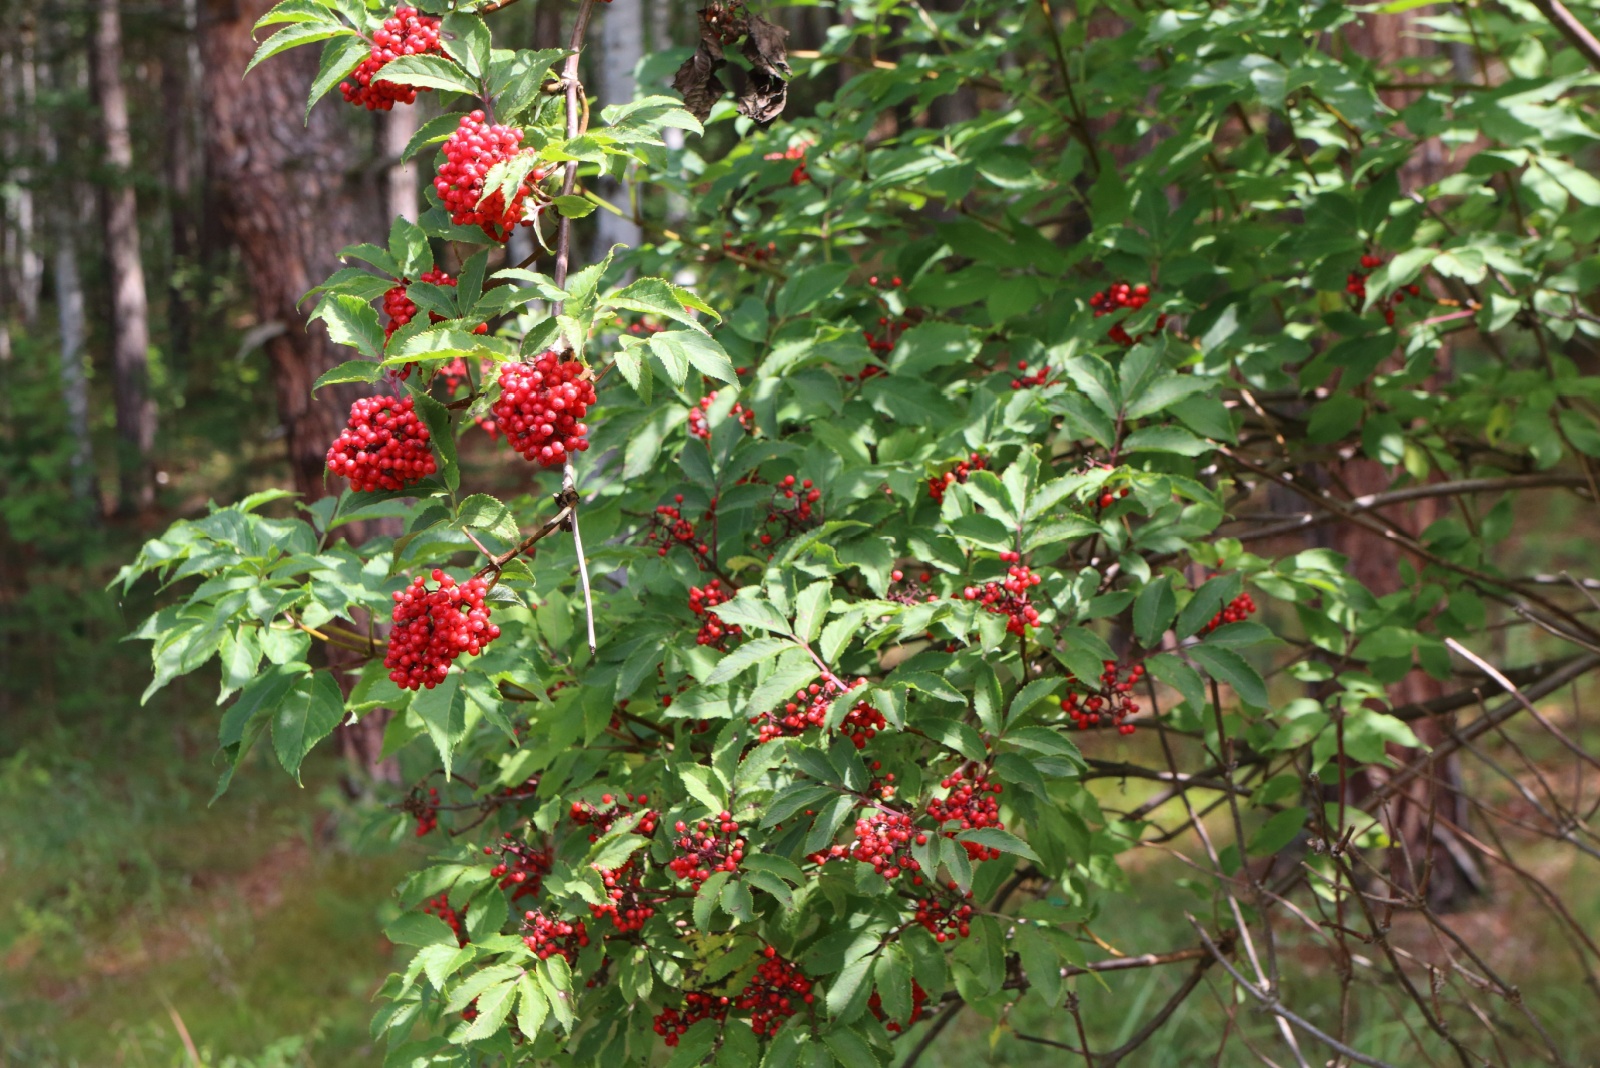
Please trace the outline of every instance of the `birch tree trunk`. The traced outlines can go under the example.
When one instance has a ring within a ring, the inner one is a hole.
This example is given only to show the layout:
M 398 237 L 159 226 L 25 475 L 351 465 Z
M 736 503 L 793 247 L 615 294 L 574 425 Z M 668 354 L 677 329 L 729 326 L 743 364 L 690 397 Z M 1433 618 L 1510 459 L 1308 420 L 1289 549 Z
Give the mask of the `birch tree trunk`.
M 597 102 L 601 107 L 624 103 L 633 99 L 635 92 L 634 70 L 644 53 L 645 16 L 643 0 L 613 0 L 605 9 L 601 23 L 601 60 L 595 81 Z M 641 238 L 640 227 L 633 221 L 629 179 L 604 178 L 600 181 L 601 195 L 627 212 L 627 218 L 603 210 L 595 213 L 597 258 L 618 243 L 637 249 Z
M 111 296 L 113 387 L 118 440 L 119 508 L 125 512 L 148 507 L 154 500 L 148 460 L 154 443 L 157 416 L 148 388 L 149 327 L 145 280 L 141 261 L 136 196 L 129 179 L 132 157 L 126 94 L 121 75 L 122 35 L 119 0 L 97 0 L 93 54 L 96 97 L 100 108 L 105 160 L 112 174 L 103 191 L 102 217 Z

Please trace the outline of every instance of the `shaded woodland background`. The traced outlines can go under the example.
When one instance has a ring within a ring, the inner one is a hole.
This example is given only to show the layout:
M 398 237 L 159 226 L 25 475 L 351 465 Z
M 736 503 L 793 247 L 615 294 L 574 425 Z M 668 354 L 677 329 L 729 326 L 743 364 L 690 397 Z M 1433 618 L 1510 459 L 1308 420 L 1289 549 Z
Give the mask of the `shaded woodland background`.
M 264 0 L 161 0 L 26 4 L 4 0 L 0 60 L 0 813 L 0 1064 L 354 1065 L 376 1063 L 366 1031 L 372 989 L 395 951 L 377 934 L 407 848 L 361 835 L 359 775 L 352 764 L 315 756 L 301 791 L 271 769 L 253 768 L 210 810 L 212 693 L 187 679 L 141 708 L 145 651 L 119 642 L 149 604 L 118 602 L 102 585 L 145 537 L 174 519 L 267 486 L 290 485 L 309 498 L 323 495 L 323 453 L 349 402 L 334 388 L 311 400 L 310 383 L 340 360 L 319 325 L 307 332 L 299 298 L 330 271 L 341 246 L 382 236 L 392 215 L 416 218 L 423 175 L 396 160 L 430 104 L 372 115 L 325 100 L 303 121 L 304 90 L 316 67 L 313 50 L 293 51 L 240 80 Z M 693 5 L 656 0 L 611 0 L 584 66 L 599 99 L 625 99 L 635 74 L 663 86 L 695 33 Z M 1553 496 L 1549 515 L 1521 516 L 1541 560 L 1592 560 L 1591 531 L 1572 525 Z M 1040 1054 L 968 1024 L 941 1042 L 937 1063 L 1036 1063 Z M 1474 929 L 1538 955 L 1556 935 L 1529 928 L 1515 894 L 1474 903 Z M 522 0 L 515 12 L 532 47 L 557 47 L 574 6 L 566 0 Z M 778 9 L 795 51 L 815 49 L 851 5 Z M 1417 51 L 1404 13 L 1373 18 L 1362 45 L 1373 57 L 1396 58 Z M 1346 543 L 1372 589 L 1392 584 L 1393 549 Z M 602 212 L 579 225 L 593 247 L 638 240 L 631 224 Z M 1151 897 L 1130 904 L 1125 923 L 1182 925 L 1181 912 Z M 1185 1037 L 1208 1032 L 1181 1017 L 1150 1064 L 1185 1064 Z M 807 113 L 835 87 L 820 80 L 794 85 L 790 111 Z M 1348 473 L 1353 494 L 1383 489 L 1383 469 L 1357 460 Z M 971 93 L 943 98 L 929 122 L 949 121 L 981 106 Z M 1439 876 L 1434 891 L 1447 898 L 1469 893 L 1472 871 Z M 1600 895 L 1577 893 L 1578 922 L 1600 930 Z M 1130 1029 L 1151 995 L 1141 979 L 1124 990 Z M 520 233 L 511 260 L 533 251 Z

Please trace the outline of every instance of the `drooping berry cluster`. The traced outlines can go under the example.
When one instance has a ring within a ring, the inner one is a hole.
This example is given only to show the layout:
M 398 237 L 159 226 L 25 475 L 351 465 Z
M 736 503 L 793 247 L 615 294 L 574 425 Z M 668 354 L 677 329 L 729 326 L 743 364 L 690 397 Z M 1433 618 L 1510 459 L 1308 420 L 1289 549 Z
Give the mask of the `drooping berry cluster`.
M 914 920 L 930 932 L 938 942 L 943 943 L 953 934 L 966 939 L 970 934 L 970 921 L 974 909 L 965 901 L 971 897 L 970 890 L 962 897 L 953 882 L 949 886 L 948 898 L 930 897 L 918 900 Z
M 927 991 L 913 978 L 912 983 L 912 1008 L 909 1017 L 904 1021 L 886 1020 L 879 993 L 874 991 L 868 1003 L 868 1008 L 878 1020 L 885 1022 L 885 1030 L 891 1033 L 899 1033 L 920 1019 L 928 998 Z
M 1025 636 L 1026 628 L 1038 625 L 1039 612 L 1029 601 L 1029 590 L 1041 583 L 1043 579 L 1028 566 L 1015 562 L 1020 556 L 1016 553 L 1002 553 L 1001 558 L 1012 563 L 1003 582 L 990 582 L 980 586 L 968 586 L 963 591 L 963 598 L 981 604 L 989 613 L 1008 616 L 1007 631 L 1019 637 Z
M 430 447 L 430 432 L 415 412 L 413 397 L 398 398 L 380 395 L 359 399 L 352 404 L 347 424 L 331 445 L 326 456 L 327 468 L 335 475 L 349 479 L 352 489 L 363 492 L 403 489 L 436 472 L 437 466 Z
M 986 469 L 987 463 L 986 458 L 981 454 L 974 452 L 965 460 L 960 461 L 953 467 L 942 474 L 932 477 L 928 481 L 929 494 L 935 502 L 942 502 L 948 488 L 953 484 L 965 484 L 973 471 Z
M 789 184 L 796 185 L 804 184 L 810 181 L 805 162 L 807 151 L 811 146 L 809 142 L 790 147 L 784 151 L 765 154 L 762 158 L 767 161 L 776 161 L 795 160 L 800 161 L 791 174 Z
M 597 397 L 588 369 L 579 360 L 562 360 L 559 352 L 546 351 L 532 363 L 505 364 L 499 375 L 501 395 L 492 408 L 498 425 L 515 451 L 546 468 L 562 466 L 573 454 L 588 450 L 587 426 L 581 421 Z
M 544 879 L 552 871 L 553 855 L 552 849 L 517 841 L 511 833 L 506 832 L 498 848 L 485 845 L 484 852 L 487 856 L 499 852 L 500 860 L 490 871 L 491 877 L 497 879 L 501 888 L 512 890 L 512 901 L 539 894 L 542 889 Z
M 871 809 L 855 822 L 854 840 L 846 847 L 835 846 L 853 859 L 871 865 L 877 874 L 892 881 L 904 873 L 910 874 L 913 885 L 921 885 L 920 863 L 910 853 L 912 844 L 922 845 L 927 843 L 927 834 L 915 826 L 909 814 L 881 809 Z
M 1050 368 L 1046 365 L 1040 366 L 1031 374 L 1027 373 L 1029 364 L 1024 360 L 1017 360 L 1017 366 L 1018 376 L 1012 379 L 1010 385 L 1013 390 L 1045 386 L 1053 383 Z
M 570 965 L 574 962 L 580 949 L 588 946 L 589 939 L 582 919 L 570 921 L 545 916 L 542 911 L 530 910 L 524 914 L 523 941 L 531 952 L 542 961 L 554 955 L 561 955 Z
M 896 569 L 891 572 L 892 586 L 885 599 L 907 605 L 936 602 L 940 597 L 927 586 L 932 580 L 931 572 L 925 570 L 920 572 L 915 580 L 908 580 L 902 570 Z
M 468 938 L 465 928 L 465 909 L 458 911 L 449 905 L 448 894 L 441 894 L 425 903 L 421 911 L 426 914 L 433 915 L 444 921 L 456 936 L 459 945 L 466 945 Z
M 486 582 L 476 577 L 458 585 L 455 579 L 437 568 L 431 573 L 437 588 L 429 590 L 424 576 L 417 576 L 407 589 L 394 593 L 395 606 L 392 613 L 393 626 L 384 663 L 393 682 L 404 689 L 432 688 L 446 678 L 451 663 L 464 652 L 474 656 L 501 633 L 499 627 L 491 623 L 485 601 Z
M 418 786 L 407 798 L 402 806 L 403 810 L 413 816 L 416 821 L 415 833 L 417 837 L 423 837 L 437 828 L 438 820 L 439 793 L 437 787 L 431 787 L 424 793 Z
M 980 764 L 968 773 L 958 769 L 940 781 L 941 787 L 949 791 L 944 798 L 932 797 L 926 804 L 927 814 L 943 829 L 944 836 L 954 838 L 959 832 L 979 828 L 1005 829 L 999 817 L 999 796 L 1003 791 L 1003 785 L 988 780 L 988 770 Z M 1001 851 L 972 842 L 961 842 L 970 859 L 976 862 L 998 858 Z M 943 828 L 948 823 L 956 823 L 954 828 Z
M 681 1037 L 694 1024 L 703 1019 L 723 1020 L 732 1006 L 732 998 L 697 991 L 688 991 L 684 997 L 684 1008 L 666 1007 L 653 1018 L 653 1029 L 669 1047 L 677 1047 Z
M 1142 664 L 1134 664 L 1125 675 L 1119 673 L 1116 662 L 1109 659 L 1102 664 L 1104 669 L 1096 687 L 1085 694 L 1078 691 L 1079 683 L 1075 678 L 1069 677 L 1069 685 L 1075 686 L 1060 700 L 1063 711 L 1071 717 L 1079 730 L 1087 730 L 1092 727 L 1107 726 L 1115 727 L 1120 734 L 1127 735 L 1134 733 L 1136 727 L 1124 720 L 1137 711 L 1137 706 L 1130 695 L 1135 686 L 1144 675 L 1145 669 Z
M 751 545 L 751 552 L 769 550 L 776 544 L 808 529 L 820 521 L 819 506 L 821 492 L 809 478 L 798 480 L 792 474 L 786 476 L 775 486 L 767 514 L 758 530 L 757 543 Z
M 711 432 L 706 416 L 717 396 L 717 392 L 711 392 L 701 399 L 696 406 L 690 408 L 687 419 L 687 426 L 690 436 L 703 440 L 709 440 Z M 729 413 L 735 419 L 746 432 L 753 430 L 755 413 L 736 401 Z
M 1223 625 L 1245 621 L 1258 610 L 1251 596 L 1247 593 L 1243 593 L 1232 600 L 1207 623 L 1203 630 L 1208 633 Z
M 888 302 L 881 293 L 876 299 L 882 310 L 877 322 L 880 331 L 864 330 L 863 335 L 870 351 L 881 356 L 892 351 L 899 338 L 912 324 L 909 318 L 896 315 L 890 307 Z M 881 373 L 883 368 L 872 366 L 869 371 L 864 369 L 860 377 L 864 380 L 874 373 Z M 889 280 L 889 289 L 898 289 L 902 284 L 902 278 L 895 276 Z M 879 277 L 873 276 L 868 279 L 870 285 L 879 287 Z
M 349 80 L 340 83 L 341 92 L 347 102 L 375 111 L 390 111 L 395 103 L 414 104 L 418 88 L 382 80 L 379 75 L 383 67 L 400 56 L 432 54 L 441 54 L 440 31 L 441 20 L 418 12 L 414 7 L 401 6 L 373 33 L 370 54 L 352 71 Z
M 603 903 L 590 905 L 591 913 L 596 920 L 608 918 L 619 933 L 628 933 L 640 930 L 655 913 L 654 903 L 645 899 L 642 881 L 642 870 L 631 858 L 622 868 L 613 870 L 595 868 L 600 874 L 607 898 Z
M 666 557 L 672 545 L 681 545 L 690 550 L 703 571 L 708 565 L 709 546 L 699 538 L 698 524 L 683 516 L 684 495 L 676 494 L 672 505 L 658 505 L 651 516 L 651 529 L 645 540 L 656 545 L 658 556 Z
M 1096 318 L 1102 317 L 1124 309 L 1136 311 L 1144 307 L 1150 300 L 1150 287 L 1145 284 L 1130 285 L 1125 282 L 1116 282 L 1104 291 L 1093 295 L 1089 302 Z M 1119 322 L 1108 331 L 1107 338 L 1117 344 L 1130 348 L 1147 335 L 1141 334 L 1136 337 L 1129 334 Z M 1156 331 L 1163 329 L 1167 321 L 1164 314 L 1158 317 L 1155 326 Z
M 400 328 L 410 323 L 418 311 L 417 305 L 409 298 L 406 288 L 410 283 L 405 279 L 398 279 L 397 285 L 386 291 L 383 297 L 383 309 L 388 319 L 385 329 L 386 342 Z M 422 274 L 418 280 L 423 283 L 446 287 L 456 287 L 457 281 L 441 269 L 434 269 Z M 437 322 L 443 319 L 435 313 L 430 313 L 430 322 Z
M 776 1033 L 784 1020 L 798 1012 L 801 1006 L 811 1004 L 814 1000 L 811 981 L 804 976 L 796 965 L 779 956 L 773 947 L 769 946 L 763 950 L 766 959 L 759 967 L 755 976 L 746 986 L 735 1003 L 736 1008 L 751 1013 L 751 1026 L 757 1037 L 766 1037 Z
M 613 794 L 608 793 L 601 796 L 601 804 L 598 808 L 585 801 L 574 802 L 570 807 L 569 812 L 574 824 L 590 827 L 589 841 L 593 843 L 609 831 L 616 822 L 637 810 L 620 804 Z M 639 834 L 647 836 L 654 833 L 659 821 L 659 813 L 647 808 L 649 795 L 624 793 L 628 803 L 644 810 L 634 828 Z
M 680 820 L 675 825 L 676 837 L 673 842 L 680 852 L 670 860 L 668 866 L 676 876 L 697 888 L 716 872 L 735 872 L 744 856 L 745 840 L 738 837 L 739 827 L 728 811 L 722 811 L 713 818 L 690 823 Z
M 443 144 L 445 159 L 434 181 L 434 187 L 452 222 L 458 225 L 477 225 L 493 240 L 505 242 L 514 226 L 524 222 L 524 200 L 532 193 L 532 186 L 546 177 L 548 170 L 536 166 L 518 186 L 508 202 L 499 188 L 485 194 L 485 178 L 495 165 L 521 153 L 522 130 L 515 128 L 489 124 L 483 111 L 474 111 L 462 117 L 458 127 Z
M 1364 254 L 1359 261 L 1363 271 L 1348 272 L 1345 290 L 1357 310 L 1364 306 L 1367 298 L 1367 282 L 1371 271 L 1385 263 L 1383 257 L 1371 254 Z M 1395 307 L 1404 303 L 1407 294 L 1414 298 L 1421 296 L 1421 286 L 1414 283 L 1400 288 L 1380 301 L 1376 306 L 1381 310 L 1387 325 L 1393 325 L 1395 321 Z
M 825 724 L 830 706 L 843 690 L 831 679 L 823 683 L 813 683 L 798 692 L 778 710 L 756 715 L 749 719 L 750 725 L 758 727 L 758 745 L 783 737 L 800 735 L 809 729 L 820 728 Z M 883 714 L 865 700 L 851 707 L 839 725 L 838 732 L 851 739 L 859 750 L 887 724 Z M 857 680 L 848 688 L 853 689 L 864 684 L 866 680 Z
M 728 640 L 742 638 L 743 632 L 739 625 L 725 622 L 708 610 L 731 599 L 732 593 L 719 579 L 713 578 L 702 587 L 690 587 L 688 594 L 688 607 L 693 614 L 702 618 L 703 622 L 696 636 L 696 642 L 719 650 L 726 649 Z

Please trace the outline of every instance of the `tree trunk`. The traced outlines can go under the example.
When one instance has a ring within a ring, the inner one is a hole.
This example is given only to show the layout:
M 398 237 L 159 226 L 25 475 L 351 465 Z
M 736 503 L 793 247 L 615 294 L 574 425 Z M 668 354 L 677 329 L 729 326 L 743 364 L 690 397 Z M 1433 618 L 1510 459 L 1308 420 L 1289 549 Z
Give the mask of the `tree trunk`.
M 644 53 L 645 15 L 642 0 L 612 0 L 603 13 L 600 29 L 602 53 L 596 80 L 596 107 L 602 107 L 630 102 L 635 94 L 634 70 Z M 601 195 L 630 213 L 629 217 L 618 216 L 606 211 L 596 212 L 596 260 L 617 243 L 636 249 L 640 245 L 641 231 L 631 218 L 631 206 L 627 180 L 604 178 L 599 182 Z
M 31 327 L 37 318 L 44 263 L 36 246 L 36 210 L 34 190 L 34 168 L 27 164 L 32 149 L 27 132 L 28 125 L 35 121 L 36 95 L 35 40 L 32 17 L 27 17 L 15 39 L 15 51 L 0 56 L 0 91 L 16 113 L 7 116 L 5 142 L 0 147 L 0 157 L 7 161 L 14 190 L 9 205 L 11 220 L 7 235 L 11 296 L 24 326 Z
M 310 501 L 331 492 L 324 479 L 326 449 L 341 427 L 357 391 L 351 387 L 328 387 L 312 398 L 312 386 L 319 375 L 350 356 L 331 341 L 320 323 L 307 327 L 299 298 L 337 268 L 340 248 L 364 240 L 385 240 L 377 208 L 384 200 L 362 185 L 363 161 L 356 128 L 335 107 L 338 98 L 321 103 L 303 125 L 304 97 L 317 69 L 316 49 L 298 49 L 270 59 L 239 80 L 255 48 L 250 29 L 270 5 L 262 0 L 211 0 L 202 20 L 207 165 L 222 225 L 239 249 L 261 324 L 280 329 L 265 345 L 295 489 Z
M 193 331 L 194 300 L 193 269 L 199 231 L 193 194 L 196 165 L 192 115 L 198 68 L 194 0 L 184 0 L 182 7 L 185 32 L 169 42 L 161 66 L 161 93 L 167 119 L 163 127 L 165 160 L 166 196 L 170 240 L 167 291 L 168 350 L 175 367 L 186 364 Z
M 148 313 L 145 281 L 141 263 L 136 196 L 129 178 L 132 156 L 126 95 L 121 76 L 122 35 L 119 0 L 98 0 L 94 37 L 94 69 L 96 94 L 101 113 L 106 162 L 112 173 L 103 192 L 103 230 L 110 276 L 114 399 L 119 448 L 118 462 L 120 507 L 124 512 L 147 507 L 153 502 L 153 488 L 148 460 L 155 440 L 156 412 L 148 388 Z
M 406 146 L 419 127 L 419 106 L 399 106 L 386 113 L 381 113 L 381 152 L 386 161 L 390 161 L 386 171 L 386 194 L 387 214 L 391 220 L 400 217 L 416 223 L 420 212 L 420 198 L 416 160 L 402 164 L 400 158 Z
M 52 197 L 49 214 L 53 254 L 53 274 L 59 338 L 59 374 L 68 430 L 72 440 L 71 465 L 71 487 L 74 498 L 90 519 L 98 519 L 100 507 L 95 484 L 89 421 L 88 378 L 84 355 L 86 337 L 85 304 L 75 235 L 80 223 L 77 207 L 85 198 L 77 184 L 64 187 L 68 195 Z M 55 123 L 47 120 L 38 122 L 39 155 L 50 174 L 58 174 L 61 154 Z M 52 71 L 46 66 L 40 72 L 48 89 L 52 83 Z
M 305 122 L 303 99 L 319 65 L 315 49 L 296 49 L 261 64 L 241 83 L 240 78 L 255 48 L 250 27 L 271 5 L 265 0 L 209 0 L 202 16 L 206 158 L 221 225 L 239 249 L 261 324 L 279 328 L 265 344 L 294 487 L 308 501 L 335 491 L 324 478 L 326 449 L 345 422 L 350 404 L 363 391 L 353 386 L 328 387 L 312 397 L 312 384 L 325 371 L 352 356 L 331 342 L 320 322 L 308 328 L 298 299 L 338 267 L 337 252 L 361 240 L 383 241 L 388 227 L 378 214 L 385 203 L 362 149 L 361 132 L 375 127 L 347 120 L 336 95 L 320 104 Z M 339 744 L 350 765 L 370 776 L 392 780 L 399 768 L 379 758 L 387 713 L 376 709 L 355 725 L 338 729 Z M 392 520 L 377 524 L 352 524 L 341 532 L 356 543 L 381 532 Z M 346 784 L 354 793 L 366 789 L 354 776 Z M 342 685 L 349 686 L 350 674 L 335 671 Z

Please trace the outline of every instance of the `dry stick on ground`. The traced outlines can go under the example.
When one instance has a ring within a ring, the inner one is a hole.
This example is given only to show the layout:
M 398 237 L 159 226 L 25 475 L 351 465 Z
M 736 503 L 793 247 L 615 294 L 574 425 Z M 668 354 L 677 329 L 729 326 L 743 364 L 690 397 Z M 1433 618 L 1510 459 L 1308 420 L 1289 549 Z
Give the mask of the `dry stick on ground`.
M 570 40 L 569 53 L 564 64 L 562 77 L 566 96 L 566 135 L 569 140 L 579 135 L 581 84 L 578 77 L 580 52 L 595 0 L 582 0 Z M 579 578 L 585 604 L 587 642 L 592 657 L 597 651 L 597 645 L 591 585 L 581 541 L 577 503 L 575 468 L 569 452 L 563 468 L 562 493 L 572 498 L 570 520 Z M 553 282 L 556 287 L 564 289 L 570 265 L 572 236 L 570 218 L 563 214 L 558 222 L 556 255 L 553 270 Z M 563 196 L 571 196 L 576 185 L 578 161 L 574 159 L 564 165 Z M 562 303 L 558 303 L 553 310 L 558 317 L 562 310 Z

